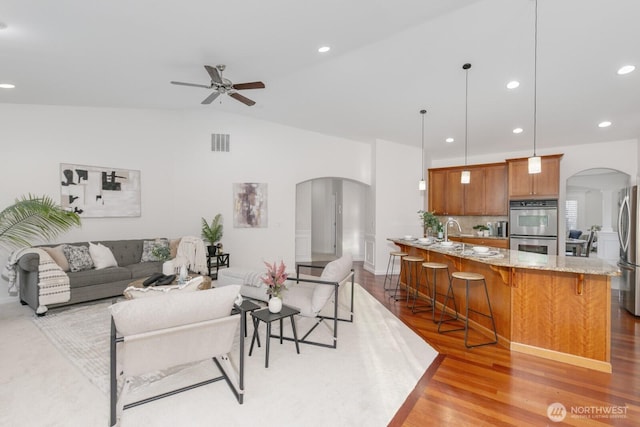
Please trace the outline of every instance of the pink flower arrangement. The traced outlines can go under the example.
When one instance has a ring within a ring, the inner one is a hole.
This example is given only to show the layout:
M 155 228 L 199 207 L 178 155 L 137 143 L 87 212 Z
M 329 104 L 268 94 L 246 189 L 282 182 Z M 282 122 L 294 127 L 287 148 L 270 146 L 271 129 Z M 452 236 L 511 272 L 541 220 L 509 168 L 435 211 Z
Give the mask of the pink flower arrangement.
M 263 283 L 268 285 L 267 294 L 272 297 L 280 297 L 282 292 L 287 289 L 285 283 L 288 277 L 288 273 L 285 272 L 286 268 L 282 260 L 279 266 L 277 266 L 275 260 L 273 264 L 265 262 L 264 263 L 267 267 L 267 274 L 261 278 Z

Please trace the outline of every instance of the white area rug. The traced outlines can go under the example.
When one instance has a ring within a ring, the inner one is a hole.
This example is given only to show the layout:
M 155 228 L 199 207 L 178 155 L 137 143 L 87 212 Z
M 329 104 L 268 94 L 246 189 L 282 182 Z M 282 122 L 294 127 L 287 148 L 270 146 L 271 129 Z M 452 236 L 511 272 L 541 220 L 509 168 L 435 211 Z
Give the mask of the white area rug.
M 224 381 L 212 384 L 124 411 L 121 426 L 173 426 L 177 425 L 204 426 L 302 425 L 307 426 L 382 426 L 387 425 L 438 353 L 357 284 L 354 323 L 339 322 L 338 349 L 331 349 L 308 345 L 300 345 L 300 354 L 296 354 L 294 343 L 286 340 L 282 346 L 276 338 L 271 341 L 269 368 L 265 368 L 264 324 L 259 325 L 263 347 L 256 347 L 251 357 L 245 357 L 245 404 L 239 405 Z M 104 394 L 105 402 L 108 402 L 109 331 L 110 323 L 106 302 L 90 305 L 50 311 L 46 316 L 33 319 L 59 350 L 87 376 Z M 126 401 L 132 401 L 219 375 L 212 361 L 206 361 L 167 375 L 152 376 L 153 382 L 131 390 Z M 315 338 L 331 338 L 328 329 L 321 326 L 314 333 Z M 249 336 L 245 342 L 245 351 L 248 356 L 252 326 L 249 320 Z M 299 333 L 305 329 L 303 318 L 297 324 Z M 231 356 L 237 360 L 237 352 Z

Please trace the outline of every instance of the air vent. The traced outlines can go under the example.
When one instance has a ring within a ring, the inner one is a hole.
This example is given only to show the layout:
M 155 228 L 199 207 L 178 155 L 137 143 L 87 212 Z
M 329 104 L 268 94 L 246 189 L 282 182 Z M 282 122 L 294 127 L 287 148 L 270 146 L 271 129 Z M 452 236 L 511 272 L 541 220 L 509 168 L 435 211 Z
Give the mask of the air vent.
M 211 151 L 218 152 L 229 152 L 230 146 L 230 134 L 211 134 Z

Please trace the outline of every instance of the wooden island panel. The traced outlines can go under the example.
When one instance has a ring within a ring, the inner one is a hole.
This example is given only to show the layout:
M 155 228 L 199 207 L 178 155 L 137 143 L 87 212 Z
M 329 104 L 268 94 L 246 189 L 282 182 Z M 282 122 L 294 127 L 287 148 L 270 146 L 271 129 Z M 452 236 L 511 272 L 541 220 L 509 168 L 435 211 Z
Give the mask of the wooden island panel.
M 566 264 L 576 260 L 560 260 L 553 256 L 546 267 L 520 267 L 522 252 L 502 250 L 505 257 L 495 261 L 464 256 L 452 251 L 409 244 L 394 239 L 395 244 L 408 254 L 422 257 L 425 261 L 438 262 L 448 265 L 451 273 L 458 271 L 477 272 L 485 277 L 500 344 L 513 350 L 605 372 L 611 372 L 610 354 L 611 330 L 611 271 L 605 268 L 601 274 L 591 274 L 564 270 L 575 267 Z M 490 319 L 470 312 L 470 328 L 488 337 L 493 337 Z M 481 284 L 471 284 L 471 307 L 484 311 L 488 310 Z M 454 289 L 459 316 L 464 320 L 465 281 L 455 280 Z M 438 282 L 437 308 L 442 309 L 448 284 L 444 275 L 439 275 Z M 583 262 L 586 270 L 601 267 L 595 260 L 590 263 Z M 401 269 L 401 284 L 407 284 L 406 271 Z M 453 301 L 447 303 L 447 311 L 453 314 Z M 424 285 L 424 274 L 419 280 Z
M 559 352 L 557 360 L 568 362 L 569 357 L 562 354 L 572 355 L 570 363 L 592 368 L 596 365 L 603 365 L 595 369 L 606 370 L 610 356 L 610 301 L 610 284 L 607 276 L 520 269 L 514 269 L 512 292 L 512 302 L 513 310 L 512 321 L 511 348 L 526 353 L 541 355 L 541 349 Z M 580 358 L 586 358 L 581 363 Z

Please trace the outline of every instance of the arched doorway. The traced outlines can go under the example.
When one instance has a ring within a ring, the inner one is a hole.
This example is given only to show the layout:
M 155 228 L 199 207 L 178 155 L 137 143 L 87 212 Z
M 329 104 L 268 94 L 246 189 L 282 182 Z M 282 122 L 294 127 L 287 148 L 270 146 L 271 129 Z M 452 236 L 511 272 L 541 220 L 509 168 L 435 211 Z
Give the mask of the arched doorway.
M 364 242 L 366 218 L 366 200 L 369 186 L 357 181 L 334 177 L 324 177 L 301 182 L 296 185 L 296 263 L 330 261 L 339 257 L 345 253 L 350 253 L 354 260 L 362 260 L 364 256 Z
M 594 168 L 578 172 L 567 179 L 566 183 L 565 230 L 579 230 L 586 232 L 592 228 L 597 230 L 597 240 L 594 244 L 590 256 L 594 256 L 614 262 L 618 259 L 619 249 L 617 235 L 618 191 L 629 185 L 630 176 L 623 172 L 608 168 Z

